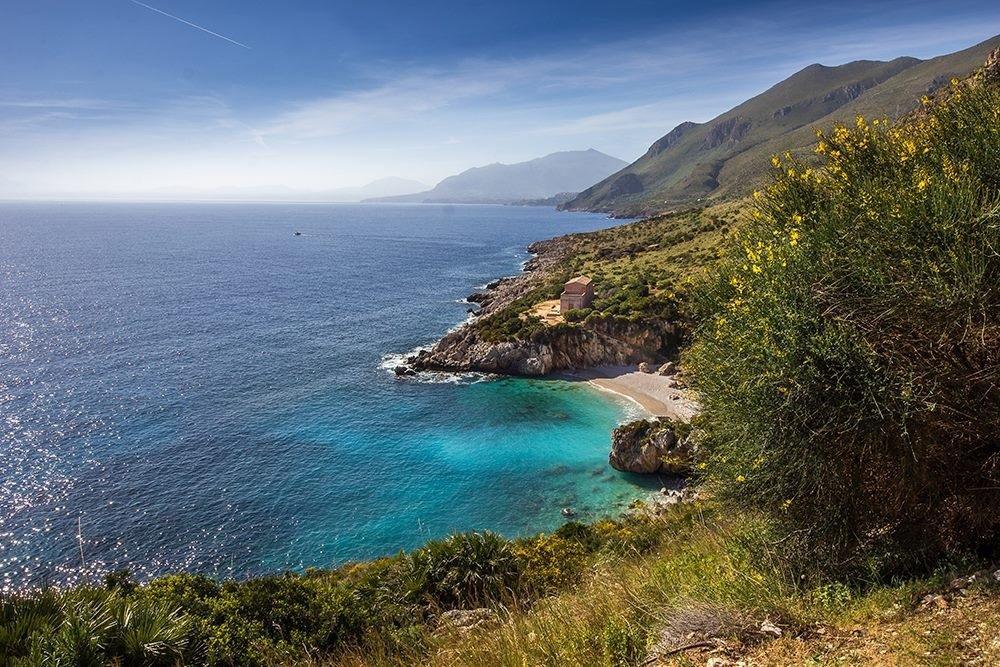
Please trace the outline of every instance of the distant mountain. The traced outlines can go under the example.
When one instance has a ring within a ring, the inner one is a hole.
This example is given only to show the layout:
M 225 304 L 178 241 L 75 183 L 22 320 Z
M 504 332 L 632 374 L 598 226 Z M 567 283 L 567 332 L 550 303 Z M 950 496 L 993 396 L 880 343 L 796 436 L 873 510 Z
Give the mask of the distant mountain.
M 828 128 L 835 122 L 851 122 L 856 115 L 897 117 L 915 109 L 921 96 L 948 84 L 952 77 L 963 77 L 975 70 L 1000 43 L 1000 35 L 963 51 L 923 61 L 905 57 L 889 61 L 857 61 L 834 67 L 812 64 L 759 95 L 706 123 L 684 122 L 656 141 L 640 159 L 581 192 L 577 197 L 559 207 L 570 210 L 590 210 L 630 216 L 660 212 L 708 198 L 717 199 L 745 194 L 760 182 L 769 165 L 769 156 L 787 151 L 806 154 L 815 140 L 815 129 Z
M 527 200 L 543 199 L 567 192 L 577 192 L 627 165 L 625 161 L 607 155 L 593 149 L 588 150 L 559 152 L 525 162 L 510 164 L 497 163 L 470 169 L 445 179 L 428 191 L 406 196 L 372 199 L 378 201 L 443 203 L 511 203 Z
M 322 195 L 329 201 L 360 201 L 371 198 L 386 197 L 405 195 L 425 190 L 427 185 L 418 181 L 396 177 L 386 177 L 371 182 L 365 185 L 358 187 L 341 188 L 316 194 Z

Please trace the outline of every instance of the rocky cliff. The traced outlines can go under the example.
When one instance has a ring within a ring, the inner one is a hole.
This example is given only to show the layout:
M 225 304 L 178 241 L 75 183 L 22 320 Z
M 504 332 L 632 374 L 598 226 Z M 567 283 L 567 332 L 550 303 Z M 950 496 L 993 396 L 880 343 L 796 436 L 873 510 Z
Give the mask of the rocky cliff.
M 679 342 L 679 334 L 673 323 L 653 318 L 641 319 L 594 315 L 579 323 L 563 323 L 533 331 L 529 336 L 496 341 L 483 334 L 479 323 L 554 280 L 560 274 L 562 263 L 573 254 L 580 235 L 569 235 L 535 243 L 528 247 L 535 256 L 525 264 L 522 274 L 497 280 L 489 285 L 485 291 L 471 295 L 467 300 L 478 305 L 472 321 L 443 337 L 431 348 L 410 357 L 396 371 L 400 376 L 420 371 L 477 372 L 530 376 L 539 376 L 562 370 L 600 366 L 659 362 L 675 353 Z
M 474 326 L 465 326 L 443 338 L 429 351 L 422 351 L 406 361 L 414 371 L 428 370 L 461 372 L 472 371 L 513 375 L 538 376 L 560 370 L 608 365 L 624 365 L 660 361 L 676 346 L 674 330 L 670 323 L 622 321 L 612 318 L 593 318 L 584 324 L 558 325 L 532 335 L 529 339 L 495 342 L 485 341 Z

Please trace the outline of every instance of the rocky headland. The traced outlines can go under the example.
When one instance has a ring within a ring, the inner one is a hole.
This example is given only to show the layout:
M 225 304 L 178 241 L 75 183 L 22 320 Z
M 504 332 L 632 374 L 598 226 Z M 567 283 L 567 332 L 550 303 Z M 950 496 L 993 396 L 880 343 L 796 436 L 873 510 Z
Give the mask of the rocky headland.
M 467 301 L 478 305 L 469 322 L 446 335 L 430 348 L 408 357 L 396 371 L 400 376 L 420 371 L 477 372 L 524 376 L 540 376 L 563 370 L 648 363 L 660 363 L 676 351 L 680 337 L 673 323 L 653 318 L 627 318 L 594 314 L 581 322 L 561 323 L 536 330 L 527 336 L 495 340 L 484 334 L 482 322 L 551 282 L 573 250 L 574 234 L 534 243 L 528 249 L 533 255 L 518 276 L 502 278 L 488 285 L 486 290 L 468 296 Z

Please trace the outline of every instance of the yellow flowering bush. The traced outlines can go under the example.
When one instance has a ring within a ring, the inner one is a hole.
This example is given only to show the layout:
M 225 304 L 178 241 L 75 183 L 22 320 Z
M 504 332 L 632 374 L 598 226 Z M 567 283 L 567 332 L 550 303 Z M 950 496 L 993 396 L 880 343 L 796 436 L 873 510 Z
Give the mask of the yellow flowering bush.
M 863 119 L 819 133 L 815 148 L 824 165 L 813 169 L 787 155 L 772 157 L 773 180 L 753 197 L 750 221 L 734 238 L 714 273 L 694 292 L 699 323 L 685 361 L 705 401 L 704 425 L 710 451 L 705 474 L 721 500 L 773 514 L 789 531 L 788 551 L 818 565 L 879 571 L 1000 540 L 1000 92 L 996 84 L 957 84 L 944 101 L 926 102 L 920 112 L 899 122 Z

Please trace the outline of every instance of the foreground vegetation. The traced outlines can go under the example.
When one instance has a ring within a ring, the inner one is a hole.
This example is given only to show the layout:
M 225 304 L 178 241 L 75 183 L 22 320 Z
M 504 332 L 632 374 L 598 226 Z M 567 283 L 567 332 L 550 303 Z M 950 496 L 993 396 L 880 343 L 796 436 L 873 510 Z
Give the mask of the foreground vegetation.
M 641 517 L 585 525 L 569 523 L 554 534 L 511 541 L 491 533 L 468 533 L 434 541 L 410 553 L 337 568 L 222 582 L 194 574 L 165 575 L 139 587 L 126 573 L 113 574 L 101 585 L 30 593 L 0 602 L 0 665 L 103 665 L 116 660 L 124 665 L 172 664 L 261 665 L 288 663 L 357 651 L 399 655 L 420 655 L 432 644 L 432 630 L 444 613 L 454 609 L 490 607 L 515 610 L 576 583 L 601 562 L 625 561 L 654 550 L 668 537 L 662 521 Z M 681 531 L 696 521 L 694 513 L 675 516 L 670 527 Z
M 763 517 L 729 516 L 712 501 L 678 506 L 660 516 L 643 515 L 588 526 L 570 523 L 552 535 L 512 541 L 490 534 L 455 535 L 408 554 L 338 568 L 220 583 L 194 574 L 169 575 L 139 587 L 121 572 L 108 578 L 104 585 L 40 592 L 4 602 L 0 616 L 0 665 L 334 665 L 586 665 L 689 664 L 693 656 L 752 657 L 756 664 L 786 665 L 849 658 L 850 664 L 880 658 L 888 664 L 955 664 L 977 660 L 990 665 L 1000 658 L 1000 581 L 990 570 L 952 584 L 956 574 L 977 571 L 975 562 L 943 563 L 927 576 L 879 584 L 825 580 L 790 566 L 772 529 Z M 449 609 L 491 609 L 472 628 L 450 620 Z
M 983 76 L 959 85 L 904 124 L 858 120 L 818 138 L 822 169 L 775 157 L 773 183 L 756 197 L 749 219 L 723 248 L 717 244 L 727 223 L 716 220 L 687 240 L 670 239 L 680 225 L 706 225 L 709 212 L 693 211 L 578 239 L 581 244 L 560 270 L 594 275 L 600 297 L 591 316 L 636 317 L 662 307 L 693 306 L 694 338 L 683 359 L 704 400 L 697 473 L 709 499 L 593 525 L 568 524 L 554 534 L 511 541 L 488 533 L 456 535 L 405 554 L 339 568 L 224 582 L 189 574 L 165 576 L 140 587 L 120 572 L 101 585 L 28 593 L 0 603 L 0 665 L 273 665 L 289 664 L 576 665 L 704 664 L 705 656 L 748 660 L 754 664 L 997 664 L 1000 660 L 1000 571 L 995 568 L 1000 527 L 1000 87 Z M 720 259 L 689 292 L 693 300 L 677 299 L 679 261 L 707 236 Z
M 711 485 L 727 505 L 766 512 L 786 527 L 789 550 L 799 550 L 799 557 L 846 574 L 878 575 L 922 568 L 946 554 L 993 551 L 1000 539 L 1000 85 L 956 83 L 945 102 L 925 101 L 927 111 L 901 125 L 863 119 L 820 136 L 816 151 L 828 159 L 822 171 L 776 157 L 774 182 L 755 198 L 752 221 L 742 228 L 698 295 L 699 325 L 685 359 L 705 402 L 703 427 L 710 441 L 707 472 Z

